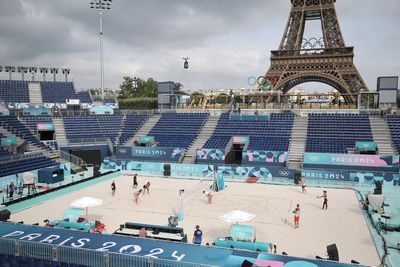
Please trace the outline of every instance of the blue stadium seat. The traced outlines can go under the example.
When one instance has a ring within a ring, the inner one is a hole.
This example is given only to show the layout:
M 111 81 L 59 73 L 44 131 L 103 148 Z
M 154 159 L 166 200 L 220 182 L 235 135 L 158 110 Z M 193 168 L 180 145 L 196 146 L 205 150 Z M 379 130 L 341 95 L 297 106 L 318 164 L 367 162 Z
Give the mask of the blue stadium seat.
M 0 80 L 0 102 L 17 103 L 29 103 L 30 101 L 29 96 L 28 81 Z
M 249 146 L 249 150 L 278 151 L 287 151 L 289 146 L 294 117 L 293 113 L 272 113 L 268 121 L 230 120 L 230 113 L 223 113 L 220 118 L 216 127 L 211 137 L 210 137 L 202 148 L 217 149 L 225 149 L 225 148 L 232 136 L 249 136 L 250 140 Z
M 209 114 L 207 113 L 163 113 L 161 117 L 154 127 L 153 127 L 148 135 L 154 136 L 156 141 L 160 147 L 171 147 L 188 148 L 193 142 L 197 137 L 208 118 Z
M 399 153 L 400 151 L 400 116 L 398 115 L 388 115 L 387 117 L 386 115 L 386 120 L 389 127 L 390 132 L 392 139 L 393 144 L 396 148 Z
M 334 153 L 343 154 L 348 153 L 348 148 L 355 148 L 355 143 L 358 141 L 373 141 L 372 133 L 369 118 L 367 114 L 309 114 L 308 119 L 308 123 L 306 147 L 306 152 Z

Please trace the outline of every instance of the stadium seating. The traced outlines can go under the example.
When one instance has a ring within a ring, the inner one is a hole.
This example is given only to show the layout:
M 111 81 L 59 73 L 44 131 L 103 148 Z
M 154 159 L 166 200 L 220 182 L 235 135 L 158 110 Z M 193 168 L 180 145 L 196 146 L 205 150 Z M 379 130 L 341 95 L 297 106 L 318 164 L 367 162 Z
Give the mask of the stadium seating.
M 76 93 L 72 82 L 61 82 L 43 81 L 45 82 L 40 82 L 42 95 L 43 103 L 65 103 L 66 99 L 80 99 L 81 103 L 93 103 L 90 97 L 89 92 L 80 92 Z
M 30 102 L 29 95 L 28 82 L 24 81 L 4 80 L 0 80 L 0 102 L 23 103 L 28 103 Z
M 53 123 L 52 118 L 51 116 L 24 116 L 20 118 L 22 119 L 21 120 L 26 123 L 24 124 L 34 132 L 38 131 L 37 130 L 37 124 L 41 123 L 44 124 L 49 123 Z
M 11 116 L 0 116 L 0 125 L 17 136 L 42 148 L 47 148 L 43 143 L 39 142 L 39 140 L 32 134 L 31 130 L 20 121 L 17 117 Z
M 400 116 L 398 115 L 388 115 L 386 118 L 390 131 L 393 143 L 397 150 L 397 152 L 400 152 Z
M 110 138 L 114 145 L 119 131 L 121 127 L 121 123 L 122 117 L 121 115 L 100 115 L 96 116 L 100 127 L 102 132 L 103 132 L 104 136 Z
M 92 100 L 89 92 L 78 92 L 77 94 L 77 98 L 80 99 L 81 103 L 86 103 L 91 104 L 92 102 Z
M 209 114 L 207 113 L 163 113 L 161 117 L 154 127 L 153 127 L 148 135 L 154 136 L 156 141 L 160 147 L 173 147 L 186 148 L 190 146 L 197 137 L 203 126 L 208 118 Z
M 67 99 L 76 99 L 77 97 L 72 82 L 61 82 L 43 81 L 45 82 L 40 82 L 43 102 L 46 103 L 65 103 L 66 98 Z
M 373 141 L 373 138 L 370 123 L 368 115 L 364 114 L 309 114 L 308 119 L 308 123 L 306 147 L 306 152 L 334 153 L 343 154 L 348 153 L 348 148 L 355 148 L 355 143 L 358 141 Z
M 66 135 L 70 143 L 88 142 L 93 140 L 97 138 L 104 138 L 104 135 L 102 131 L 99 123 L 96 116 L 67 116 L 63 118 Z
M 50 159 L 44 156 L 39 156 L 41 157 L 36 157 L 17 160 L 15 160 L 4 162 L 0 162 L 0 177 L 11 175 L 28 171 L 34 170 L 51 166 L 56 165 L 57 163 Z
M 120 136 L 119 137 L 119 144 L 123 144 L 133 136 L 144 123 L 149 117 L 148 115 L 126 115 L 126 119 Z
M 230 113 L 223 113 L 220 118 L 211 138 L 210 137 L 202 148 L 219 149 L 224 149 L 232 136 L 249 136 L 250 141 L 248 150 L 279 151 L 287 151 L 289 146 L 294 117 L 294 113 L 275 113 L 271 114 L 269 121 L 230 120 Z
M 124 125 L 122 125 L 123 119 L 122 115 L 92 115 L 88 116 L 69 116 L 63 117 L 66 135 L 70 143 L 88 142 L 92 141 L 97 138 L 97 139 L 107 137 L 115 144 L 118 139 L 121 145 L 134 134 L 148 117 L 147 115 L 127 115 L 126 120 Z M 118 137 L 120 130 L 122 135 Z

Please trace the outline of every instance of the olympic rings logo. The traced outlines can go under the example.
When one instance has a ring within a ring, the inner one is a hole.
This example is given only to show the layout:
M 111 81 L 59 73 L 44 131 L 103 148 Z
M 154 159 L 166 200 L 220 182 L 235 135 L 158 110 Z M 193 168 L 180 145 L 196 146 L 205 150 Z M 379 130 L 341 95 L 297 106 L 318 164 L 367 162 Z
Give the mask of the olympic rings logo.
M 258 85 L 259 89 L 263 91 L 270 91 L 272 88 L 272 82 L 264 77 L 265 76 L 260 76 L 257 78 L 254 76 L 250 76 L 247 80 L 248 85 L 253 86 Z
M 287 176 L 289 176 L 289 172 L 287 171 L 279 171 L 279 174 L 284 177 Z
M 119 149 L 119 152 L 122 153 L 126 153 L 127 151 L 127 149 Z

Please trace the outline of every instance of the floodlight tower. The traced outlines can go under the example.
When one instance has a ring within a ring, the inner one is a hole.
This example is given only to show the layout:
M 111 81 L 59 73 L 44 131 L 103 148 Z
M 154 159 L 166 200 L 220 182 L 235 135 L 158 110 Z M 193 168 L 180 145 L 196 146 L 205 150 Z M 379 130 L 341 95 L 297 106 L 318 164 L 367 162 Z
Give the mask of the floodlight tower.
M 16 70 L 15 66 L 5 66 L 5 71 L 9 73 L 9 80 L 12 80 L 12 73 L 16 71 Z
M 100 50 L 100 62 L 101 82 L 101 86 L 102 100 L 104 100 L 104 69 L 103 48 L 103 34 L 102 15 L 103 11 L 112 9 L 111 8 L 111 6 L 112 0 L 92 0 L 90 3 L 90 8 L 97 10 L 99 17 L 99 24 Z
M 68 76 L 70 73 L 70 69 L 66 69 L 64 68 L 63 67 L 62 72 L 65 76 L 65 82 L 68 82 Z
M 46 81 L 46 74 L 47 74 L 49 69 L 45 67 L 40 67 L 39 70 L 40 68 L 40 73 L 44 74 L 43 75 L 43 81 Z

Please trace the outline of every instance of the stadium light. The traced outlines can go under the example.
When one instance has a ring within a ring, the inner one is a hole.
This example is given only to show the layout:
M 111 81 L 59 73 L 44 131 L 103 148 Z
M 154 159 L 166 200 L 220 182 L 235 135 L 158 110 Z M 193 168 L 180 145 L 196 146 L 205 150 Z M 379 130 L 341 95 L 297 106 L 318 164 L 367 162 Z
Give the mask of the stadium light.
M 15 72 L 16 68 L 13 66 L 5 66 L 5 71 L 8 72 L 9 72 L 9 80 L 12 80 L 12 73 Z
M 29 72 L 28 71 L 28 68 L 26 67 L 21 66 L 17 67 L 18 74 L 19 73 L 21 73 L 21 77 L 22 81 L 24 81 L 25 73 Z
M 31 77 L 32 81 L 35 81 L 35 73 L 37 73 L 38 68 L 36 67 L 30 67 L 28 68 L 30 73 L 31 73 Z
M 68 76 L 70 73 L 70 69 L 66 69 L 64 68 L 63 67 L 62 72 L 65 76 L 65 82 L 68 82 Z
M 42 67 L 39 68 L 41 74 L 42 72 L 43 76 L 43 81 L 46 81 L 46 75 L 48 72 L 48 68 Z
M 50 68 L 50 73 L 54 74 L 53 75 L 53 81 L 56 82 L 56 76 L 58 73 L 59 69 L 57 68 Z
M 91 9 L 95 9 L 98 13 L 99 17 L 99 27 L 100 47 L 100 62 L 101 82 L 101 89 L 102 99 L 104 102 L 104 69 L 103 48 L 103 30 L 102 15 L 103 11 L 112 9 L 111 8 L 111 6 L 112 0 L 92 0 L 90 3 L 90 7 Z

